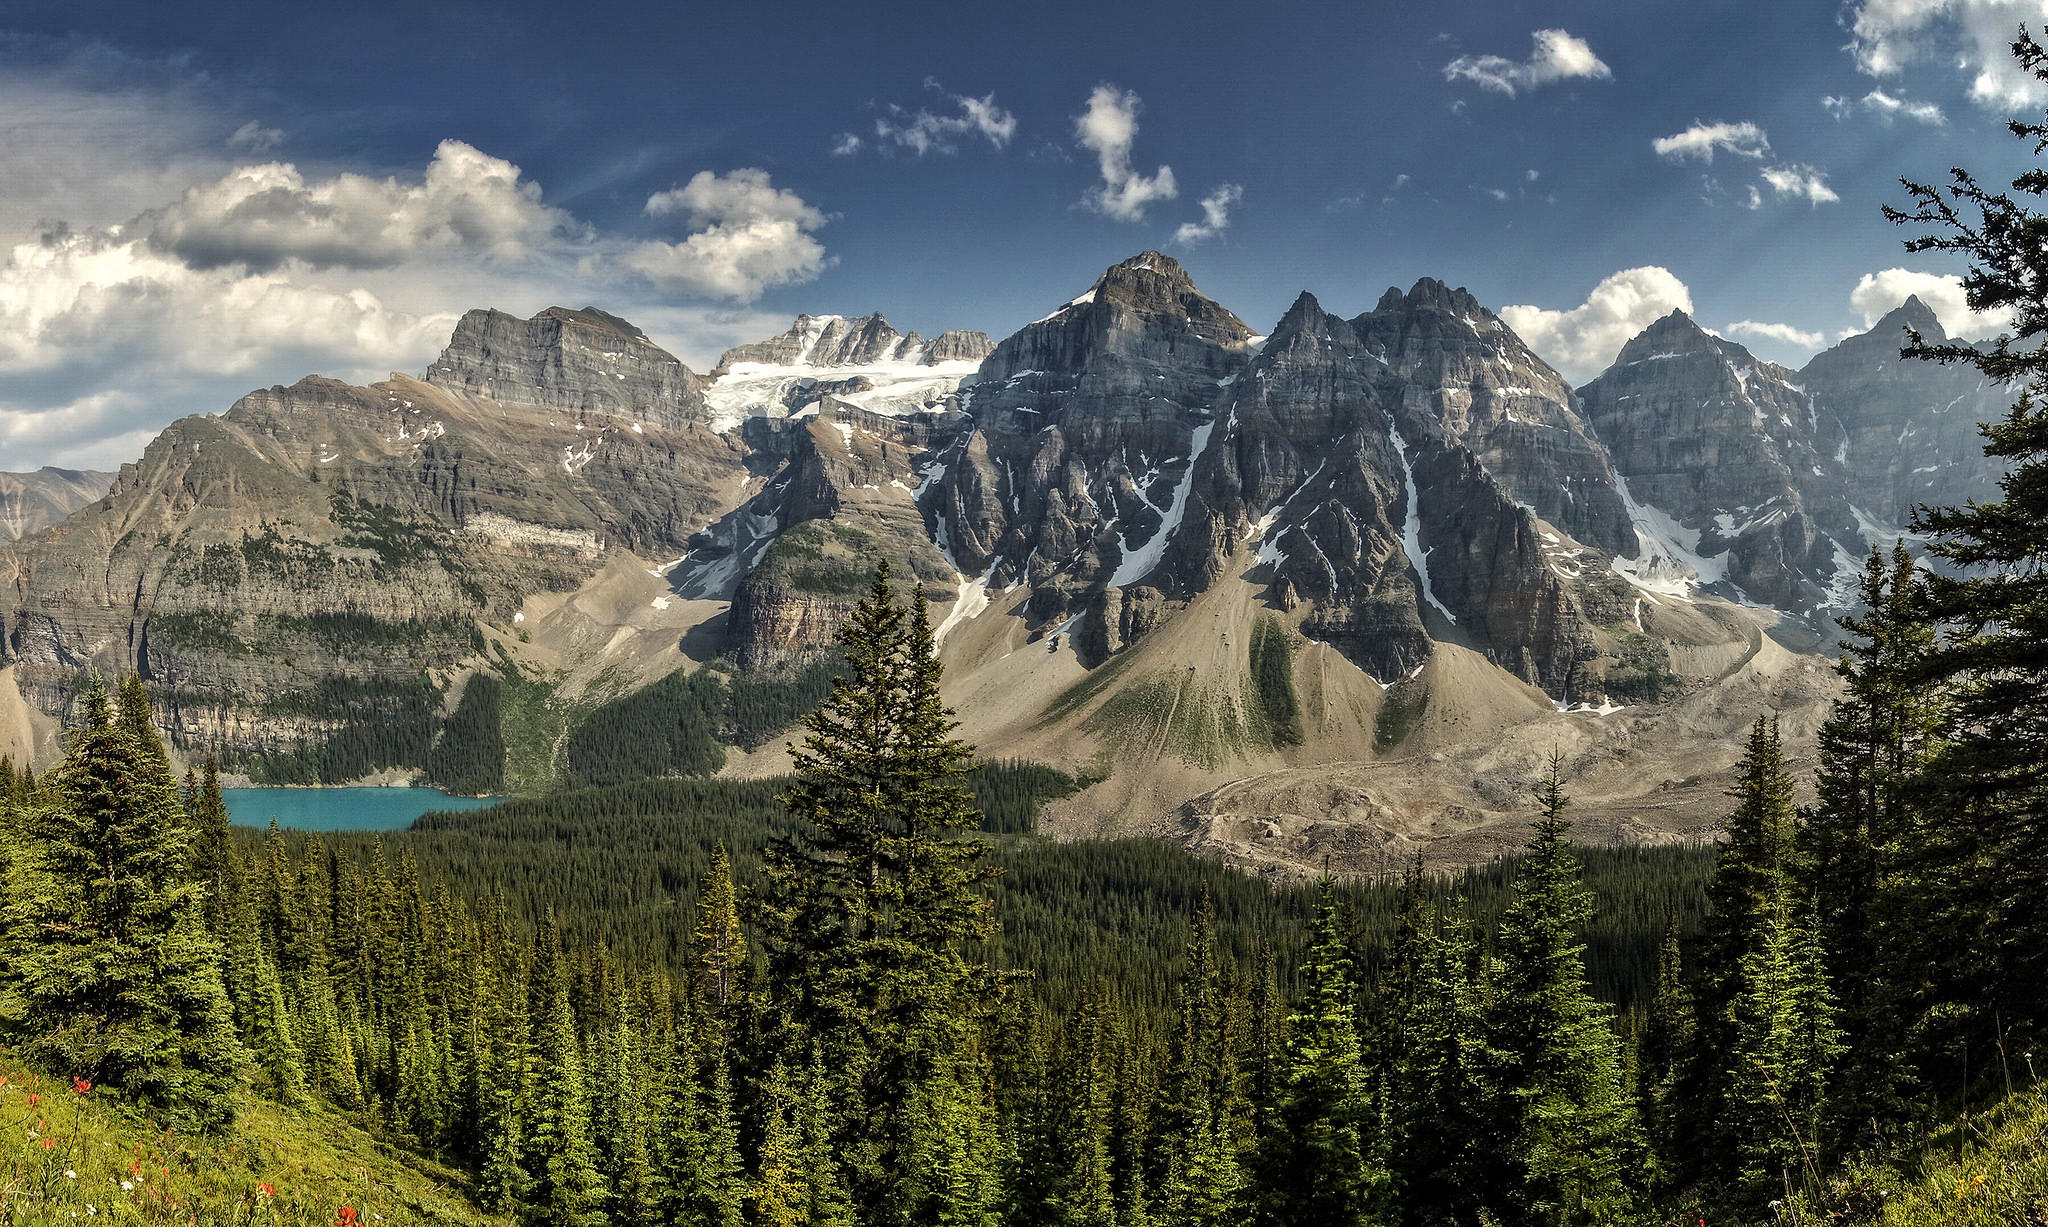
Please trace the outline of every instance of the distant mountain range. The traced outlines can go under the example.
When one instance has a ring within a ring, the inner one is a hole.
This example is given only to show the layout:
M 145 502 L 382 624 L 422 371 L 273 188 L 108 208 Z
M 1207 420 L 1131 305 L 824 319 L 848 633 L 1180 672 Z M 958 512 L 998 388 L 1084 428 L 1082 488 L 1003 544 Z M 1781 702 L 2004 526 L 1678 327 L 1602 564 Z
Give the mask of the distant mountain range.
M 703 376 L 604 311 L 469 312 L 425 375 L 358 388 L 315 376 L 173 424 L 118 476 L 43 472 L 0 479 L 0 514 L 20 540 L 0 555 L 0 631 L 15 692 L 0 691 L 0 731 L 61 720 L 84 668 L 137 669 L 158 689 L 160 722 L 183 753 L 211 751 L 259 776 L 294 755 L 344 767 L 418 768 L 472 677 L 487 672 L 533 688 L 533 706 L 503 717 L 521 780 L 546 781 L 558 749 L 539 734 L 674 671 L 716 661 L 741 684 L 808 693 L 831 665 L 830 640 L 876 558 L 887 558 L 936 602 L 954 702 L 987 752 L 1035 756 L 1106 778 L 1051 816 L 1065 831 L 1153 829 L 1261 866 L 1332 854 L 1363 869 L 1418 846 L 1467 860 L 1508 837 L 1529 763 L 1553 745 L 1573 755 L 1594 834 L 1669 837 L 1707 812 L 1726 734 L 1767 704 L 1811 717 L 1831 693 L 1821 648 L 1850 602 L 1865 552 L 1900 537 L 1914 507 L 1996 494 L 1975 428 L 2008 399 L 1971 371 L 1899 359 L 1904 328 L 1944 335 L 1918 299 L 1791 372 L 1672 313 L 1629 343 L 1606 373 L 1576 390 L 1471 295 L 1427 278 L 1346 319 L 1305 294 L 1263 335 L 1201 292 L 1177 261 L 1146 251 L 999 343 L 977 333 L 900 334 L 881 317 L 800 316 L 784 334 L 729 351 Z M 733 750 L 730 771 L 773 771 L 777 753 Z
M 29 473 L 0 473 L 0 532 L 12 540 L 37 532 L 104 496 L 113 482 L 115 473 L 86 470 L 73 470 L 47 466 Z

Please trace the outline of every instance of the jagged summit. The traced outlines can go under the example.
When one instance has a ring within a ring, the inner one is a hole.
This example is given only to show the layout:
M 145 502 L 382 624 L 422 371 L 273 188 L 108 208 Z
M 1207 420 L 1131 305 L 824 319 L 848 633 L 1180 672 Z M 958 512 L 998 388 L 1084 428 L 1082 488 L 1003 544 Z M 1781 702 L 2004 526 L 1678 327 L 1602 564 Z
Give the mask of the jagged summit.
M 979 362 L 995 346 L 985 333 L 949 329 L 930 342 L 915 332 L 904 334 L 897 331 L 879 311 L 860 317 L 800 314 L 785 332 L 763 341 L 735 347 L 723 352 L 712 376 L 723 376 L 740 364 L 786 367 L 835 368 L 865 366 L 885 362 L 925 365 L 963 361 Z
M 1024 372 L 1068 373 L 1077 377 L 1082 372 L 1129 360 L 1178 367 L 1185 365 L 1177 357 L 1185 349 L 1198 354 L 1209 379 L 1226 374 L 1240 362 L 1255 333 L 1238 316 L 1200 292 L 1182 264 L 1155 251 L 1147 251 L 1111 266 L 1084 292 L 1046 316 L 1025 326 L 996 346 L 981 368 L 980 379 L 983 383 L 1009 380 Z
M 1939 343 L 1948 340 L 1949 336 L 1933 310 L 1916 295 L 1911 295 L 1899 306 L 1886 313 L 1867 333 L 1895 342 L 1902 331 L 1908 328 L 1918 332 L 1930 343 Z
M 643 421 L 673 429 L 704 417 L 704 380 L 627 321 L 589 306 L 581 310 L 551 307 L 526 320 L 492 309 L 471 310 L 460 319 L 447 347 L 423 375 L 427 383 L 504 402 L 542 405 L 587 414 L 603 414 Z

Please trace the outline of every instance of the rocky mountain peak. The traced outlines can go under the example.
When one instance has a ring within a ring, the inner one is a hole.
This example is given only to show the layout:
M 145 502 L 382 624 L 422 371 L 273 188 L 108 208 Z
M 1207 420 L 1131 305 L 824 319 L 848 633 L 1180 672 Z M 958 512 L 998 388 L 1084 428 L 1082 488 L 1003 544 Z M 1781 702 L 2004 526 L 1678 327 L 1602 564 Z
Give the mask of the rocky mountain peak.
M 1908 328 L 1918 331 L 1930 344 L 1947 341 L 1949 337 L 1933 311 L 1916 295 L 1911 295 L 1903 303 L 1886 314 L 1865 334 L 1882 338 L 1889 342 L 1903 343 L 1901 333 Z
M 540 405 L 587 414 L 607 414 L 674 428 L 704 416 L 703 379 L 625 320 L 589 306 L 580 310 L 551 307 L 526 320 L 492 309 L 471 310 L 460 319 L 446 348 L 423 375 L 428 384 L 506 402 Z
M 930 343 L 915 332 L 900 334 L 879 311 L 860 317 L 800 314 L 785 332 L 763 341 L 726 349 L 712 373 L 715 378 L 726 374 L 742 362 L 768 366 L 829 368 L 863 366 L 881 362 L 904 362 L 928 365 L 949 361 L 980 361 L 994 346 L 984 333 L 949 330 Z
M 1317 299 L 1310 292 L 1302 291 L 1274 328 L 1268 342 L 1269 346 L 1295 333 L 1322 329 L 1331 317 L 1321 307 Z
M 1182 265 L 1161 253 L 1148 250 L 1107 269 L 1090 291 L 1098 308 L 1119 307 L 1140 315 L 1172 315 L 1186 319 L 1191 330 L 1211 343 L 1229 346 L 1242 345 L 1255 333 L 1236 316 L 1200 292 Z
M 1427 309 L 1435 309 L 1462 317 L 1490 319 L 1492 315 L 1463 287 L 1453 288 L 1435 278 L 1421 277 L 1404 297 L 1391 289 L 1388 296 L 1383 296 L 1379 309 L 1404 309 L 1412 312 Z
M 1155 251 L 1147 251 L 1108 268 L 1089 289 L 1045 317 L 1028 324 L 995 347 L 978 375 L 983 383 L 1010 379 L 1025 371 L 1079 372 L 1103 356 L 1138 357 L 1176 367 L 1172 357 L 1187 339 L 1199 343 L 1200 349 L 1217 351 L 1203 359 L 1206 366 L 1240 364 L 1245 349 L 1255 332 L 1233 313 L 1201 293 L 1180 263 Z
M 1654 353 L 1689 353 L 1701 351 L 1718 351 L 1720 347 L 1714 338 L 1702 328 L 1683 310 L 1675 309 L 1654 322 L 1625 345 L 1617 359 L 1617 365 L 1646 358 Z

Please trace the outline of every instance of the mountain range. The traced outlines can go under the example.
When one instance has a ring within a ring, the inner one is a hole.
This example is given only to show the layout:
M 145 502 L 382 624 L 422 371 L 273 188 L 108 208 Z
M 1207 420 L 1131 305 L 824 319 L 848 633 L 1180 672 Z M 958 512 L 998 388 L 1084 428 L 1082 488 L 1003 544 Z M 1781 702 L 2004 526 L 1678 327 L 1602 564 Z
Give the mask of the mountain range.
M 998 343 L 979 333 L 901 334 L 882 317 L 800 316 L 784 334 L 731 350 L 701 375 L 607 312 L 551 308 L 530 319 L 472 310 L 425 373 L 359 388 L 315 376 L 173 424 L 117 475 L 0 478 L 0 515 L 22 538 L 0 550 L 0 739 L 14 755 L 45 758 L 86 669 L 137 669 L 152 685 L 171 744 L 262 780 L 309 761 L 327 781 L 423 767 L 480 675 L 500 680 L 503 752 L 522 786 L 546 786 L 579 720 L 679 671 L 708 671 L 736 695 L 784 695 L 783 723 L 832 670 L 831 638 L 881 557 L 934 602 L 952 702 L 986 754 L 1037 757 L 1096 781 L 1045 817 L 1056 832 L 1147 831 L 1281 873 L 1321 861 L 1381 870 L 1416 851 L 1469 862 L 1519 840 L 1534 763 L 1564 752 L 1590 837 L 1683 839 L 1712 821 L 1738 730 L 1763 709 L 1780 710 L 1796 753 L 1834 692 L 1825 652 L 1871 548 L 1906 536 L 1913 507 L 1995 497 L 1997 474 L 1974 429 L 2008 399 L 1970 371 L 1900 359 L 1905 329 L 1945 337 L 1917 298 L 1793 372 L 1672 313 L 1629 342 L 1606 372 L 1577 390 L 1469 293 L 1426 278 L 1347 319 L 1304 293 L 1264 335 L 1201 292 L 1176 260 L 1145 251 Z M 779 739 L 726 714 L 727 772 L 779 771 Z

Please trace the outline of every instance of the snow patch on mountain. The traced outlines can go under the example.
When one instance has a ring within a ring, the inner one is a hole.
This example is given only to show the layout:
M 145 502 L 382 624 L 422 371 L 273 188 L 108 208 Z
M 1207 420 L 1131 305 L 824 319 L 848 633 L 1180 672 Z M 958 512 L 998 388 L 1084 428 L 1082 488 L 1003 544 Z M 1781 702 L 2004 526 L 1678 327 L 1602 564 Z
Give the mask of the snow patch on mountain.
M 881 415 L 900 416 L 931 410 L 956 392 L 979 368 L 979 361 L 957 360 L 924 365 L 914 357 L 858 365 L 822 367 L 805 364 L 736 363 L 707 387 L 705 396 L 712 429 L 722 433 L 738 426 L 749 417 L 791 418 L 816 402 L 801 402 L 794 413 L 789 403 L 791 392 L 807 383 L 824 383 L 865 378 L 872 389 L 831 393 L 835 399 Z
M 1398 425 L 1394 424 L 1389 434 L 1402 468 L 1406 500 L 1401 536 L 1404 549 L 1419 579 L 1425 599 L 1453 625 L 1458 619 L 1435 595 L 1428 566 L 1427 552 L 1421 545 L 1419 539 L 1420 522 L 1419 497 L 1406 445 Z
M 1634 559 L 1614 558 L 1610 568 L 1640 589 L 1685 601 L 1698 588 L 1725 580 L 1727 564 L 1722 556 L 1707 557 L 1698 553 L 1700 532 L 1680 524 L 1660 508 L 1637 502 L 1619 472 L 1615 475 L 1616 489 L 1631 520 L 1638 539 L 1639 555 Z
M 1181 525 L 1197 466 L 1217 425 L 1213 420 L 1192 431 L 1191 450 L 1186 469 L 1177 484 L 1159 529 L 1135 550 L 1119 533 L 1119 544 L 1122 552 L 1119 564 L 1109 581 L 1110 587 L 1123 587 L 1149 574 L 1160 562 L 1170 536 Z

